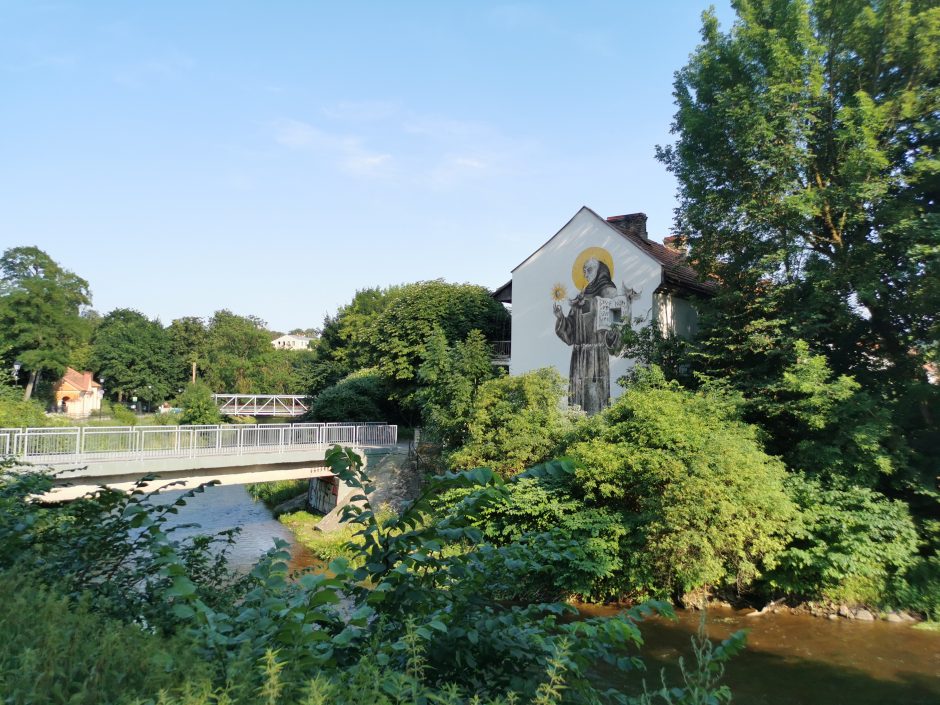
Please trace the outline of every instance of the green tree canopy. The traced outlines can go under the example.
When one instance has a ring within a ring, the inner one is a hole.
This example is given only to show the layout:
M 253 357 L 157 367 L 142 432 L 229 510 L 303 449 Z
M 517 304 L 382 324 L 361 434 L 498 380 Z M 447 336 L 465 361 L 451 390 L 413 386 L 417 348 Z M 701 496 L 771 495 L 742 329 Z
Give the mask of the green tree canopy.
M 205 376 L 208 384 L 213 391 L 220 393 L 269 393 L 260 387 L 255 377 L 255 369 L 259 360 L 273 350 L 263 320 L 253 316 L 239 316 L 227 310 L 216 311 L 208 324 L 208 365 Z
M 760 355 L 762 337 L 778 327 L 784 343 L 793 333 L 828 350 L 836 372 L 861 373 L 898 380 L 924 379 L 923 361 L 937 345 L 940 259 L 940 170 L 937 158 L 940 134 L 940 9 L 932 2 L 853 0 L 739 0 L 733 3 L 739 17 L 729 32 L 722 32 L 712 11 L 705 14 L 701 44 L 676 77 L 675 144 L 658 150 L 658 156 L 679 181 L 678 230 L 689 239 L 692 259 L 705 274 L 715 275 L 727 285 L 715 302 L 727 319 L 721 331 L 732 352 Z
M 446 337 L 441 328 L 436 328 L 426 346 L 425 357 L 418 374 L 421 386 L 418 397 L 422 410 L 424 428 L 428 435 L 440 442 L 446 449 L 457 449 L 467 440 L 469 425 L 478 391 L 484 382 L 496 376 L 496 371 L 491 361 L 491 352 L 481 331 L 471 331 L 463 341 L 458 341 L 452 346 L 448 345 Z
M 105 316 L 97 330 L 93 341 L 92 362 L 98 375 L 105 378 L 105 388 L 122 399 L 126 397 L 136 396 L 152 405 L 168 398 L 175 391 L 170 352 L 170 342 L 165 330 L 159 321 L 149 319 L 139 312 L 129 309 L 116 309 Z
M 80 317 L 80 308 L 91 303 L 88 282 L 59 266 L 48 254 L 35 247 L 17 247 L 6 250 L 0 259 L 0 349 L 4 349 L 7 363 L 17 359 L 30 374 L 25 396 L 28 400 L 41 372 L 47 370 L 55 375 L 61 374 L 70 361 L 74 350 L 80 343 L 86 330 Z
M 472 330 L 479 330 L 488 341 L 504 335 L 508 322 L 508 315 L 502 305 L 493 299 L 488 290 L 483 287 L 467 284 L 451 284 L 438 280 L 404 285 L 391 298 L 384 310 L 376 317 L 368 340 L 369 362 L 392 383 L 393 396 L 406 406 L 414 406 L 414 394 L 418 387 L 418 371 L 425 357 L 427 343 L 438 328 L 450 344 L 464 340 Z
M 204 372 L 208 361 L 208 349 L 209 337 L 205 322 L 200 317 L 184 317 L 173 321 L 167 329 L 173 366 L 174 384 L 192 383 L 200 370 Z

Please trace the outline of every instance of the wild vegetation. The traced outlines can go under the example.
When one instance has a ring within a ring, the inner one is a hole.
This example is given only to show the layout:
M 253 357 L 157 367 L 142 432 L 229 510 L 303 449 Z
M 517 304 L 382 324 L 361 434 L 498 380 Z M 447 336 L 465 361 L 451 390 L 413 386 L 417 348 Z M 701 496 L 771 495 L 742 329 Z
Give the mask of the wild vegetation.
M 169 509 L 107 491 L 67 507 L 43 508 L 25 499 L 46 487 L 44 475 L 5 475 L 0 493 L 0 568 L 17 598 L 2 607 L 11 624 L 38 609 L 61 619 L 64 630 L 0 645 L 0 676 L 18 703 L 68 684 L 61 698 L 177 702 L 465 701 L 476 695 L 494 702 L 621 701 L 620 694 L 597 692 L 589 678 L 597 662 L 633 669 L 641 607 L 615 621 L 569 621 L 564 599 L 662 601 L 697 605 L 714 596 L 763 602 L 781 598 L 910 610 L 940 622 L 940 427 L 940 387 L 927 376 L 940 355 L 940 219 L 937 212 L 940 13 L 931 3 L 740 0 L 735 25 L 723 32 L 712 13 L 705 13 L 701 44 L 676 76 L 675 142 L 658 153 L 680 184 L 677 229 L 695 269 L 718 285 L 715 297 L 696 302 L 701 314 L 698 338 L 682 342 L 651 325 L 624 332 L 625 353 L 638 361 L 618 401 L 592 419 L 560 407 L 565 384 L 553 370 L 502 377 L 489 362 L 489 342 L 507 337 L 508 313 L 480 287 L 432 281 L 362 291 L 325 323 L 311 351 L 275 351 L 261 321 L 219 310 L 209 321 L 185 317 L 165 327 L 131 310 L 92 315 L 87 284 L 35 248 L 12 248 L 0 259 L 0 360 L 23 362 L 25 390 L 0 390 L 0 425 L 40 422 L 40 406 L 24 400 L 71 362 L 103 374 L 116 401 L 133 393 L 151 403 L 182 393 L 190 422 L 207 420 L 209 391 L 308 393 L 313 399 L 311 419 L 377 419 L 421 425 L 444 470 L 403 514 L 380 521 L 369 506 L 354 511 L 354 541 L 332 550 L 330 572 L 288 580 L 283 551 L 274 551 L 247 576 L 236 576 L 203 538 L 176 542 L 165 521 Z M 126 642 L 130 663 L 162 665 L 124 679 L 108 670 L 99 682 L 67 674 L 43 680 L 44 652 L 97 629 L 110 636 L 81 658 L 106 658 Z M 369 493 L 354 456 L 333 453 L 334 470 Z M 685 690 L 661 698 L 694 698 Z
M 633 674 L 640 694 L 640 621 L 654 611 L 669 613 L 667 604 L 640 605 L 614 618 L 569 621 L 575 610 L 563 603 L 506 601 L 528 574 L 545 569 L 530 556 L 526 542 L 488 543 L 467 519 L 506 494 L 501 479 L 491 471 L 477 470 L 437 478 L 401 516 L 379 521 L 368 502 L 351 510 L 361 540 L 349 544 L 354 558 L 331 561 L 328 572 L 288 576 L 284 546 L 276 547 L 246 575 L 230 570 L 224 549 L 236 539 L 237 531 L 178 540 L 168 519 L 199 487 L 167 505 L 154 504 L 149 496 L 103 490 L 67 505 L 44 507 L 29 498 L 50 487 L 50 477 L 38 472 L 12 471 L 8 462 L 0 475 L 0 582 L 14 597 L 0 607 L 0 623 L 15 636 L 0 644 L 0 686 L 9 702 L 316 703 L 328 698 L 351 703 L 492 702 L 496 703 L 631 702 L 629 695 L 597 689 L 591 677 L 598 664 Z M 709 676 L 743 644 L 739 634 L 699 663 L 699 678 L 667 692 L 666 702 L 726 702 L 730 694 Z M 350 485 L 372 492 L 356 455 L 335 447 L 328 457 L 331 468 Z M 433 498 L 452 490 L 470 491 L 462 502 L 463 512 L 436 519 L 431 509 Z

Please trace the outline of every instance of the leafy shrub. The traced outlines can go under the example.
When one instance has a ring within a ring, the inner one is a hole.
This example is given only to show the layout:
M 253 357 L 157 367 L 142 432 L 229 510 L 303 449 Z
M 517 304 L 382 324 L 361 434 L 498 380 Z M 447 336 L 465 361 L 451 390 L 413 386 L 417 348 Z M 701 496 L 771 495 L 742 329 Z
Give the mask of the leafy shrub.
M 656 367 L 637 377 L 639 378 L 612 407 L 588 422 L 568 451 L 577 463 L 576 479 L 588 502 L 627 513 L 633 547 L 628 564 L 628 580 L 637 594 L 681 595 L 706 588 L 725 586 L 743 589 L 771 565 L 783 546 L 795 510 L 783 487 L 784 465 L 762 451 L 755 428 L 739 421 L 739 399 L 707 387 L 697 392 L 684 391 L 675 383 L 666 381 Z
M 286 543 L 281 542 L 245 576 L 229 571 L 224 555 L 211 552 L 211 536 L 175 541 L 167 520 L 186 499 L 186 493 L 170 505 L 155 505 L 148 496 L 104 490 L 66 505 L 42 508 L 25 499 L 48 489 L 52 478 L 40 473 L 0 472 L 0 570 L 28 574 L 31 581 L 56 585 L 73 605 L 80 600 L 92 611 L 144 629 L 155 639 L 186 638 L 177 658 L 202 659 L 212 677 L 207 681 L 184 681 L 155 700 L 166 703 L 318 703 L 325 696 L 353 705 L 414 703 L 479 703 L 488 699 L 556 705 L 564 698 L 589 703 L 624 702 L 618 693 L 597 691 L 591 677 L 597 664 L 633 672 L 639 663 L 628 651 L 642 642 L 637 622 L 657 611 L 670 612 L 667 605 L 638 606 L 616 617 L 565 622 L 577 614 L 572 606 L 557 603 L 507 604 L 497 598 L 542 569 L 522 542 L 493 547 L 468 520 L 505 492 L 501 479 L 490 470 L 477 470 L 438 477 L 402 515 L 382 521 L 368 503 L 374 489 L 355 454 L 335 447 L 326 458 L 331 470 L 364 493 L 360 504 L 349 505 L 356 539 L 348 544 L 355 560 L 334 559 L 326 572 L 288 575 Z M 431 514 L 432 499 L 447 491 L 473 488 L 457 514 L 438 521 Z M 36 702 L 68 700 L 73 685 L 56 677 L 42 681 Z M 27 633 L 15 649 L 18 663 L 35 656 Z M 128 661 L 117 660 L 101 665 L 109 678 L 121 678 Z M 228 531 L 222 538 L 230 545 L 234 534 Z
M 800 520 L 796 525 L 792 540 L 778 558 L 778 565 L 769 576 L 770 584 L 786 593 L 804 597 L 821 597 L 837 602 L 882 604 L 889 582 L 914 565 L 918 542 L 917 532 L 906 505 L 863 487 L 851 486 L 840 488 L 827 487 L 820 482 L 795 475 L 787 480 L 788 492 L 800 510 Z
M 106 703 L 127 703 L 148 698 L 162 691 L 170 691 L 183 682 L 209 681 L 210 670 L 190 642 L 180 637 L 164 639 L 131 625 L 96 614 L 87 598 L 73 601 L 26 576 L 0 571 L 0 590 L 5 597 L 0 603 L 0 621 L 5 635 L 0 642 L 0 688 L 5 702 L 74 705 Z
M 210 388 L 203 383 L 189 383 L 177 400 L 177 405 L 183 409 L 180 419 L 181 424 L 194 425 L 206 425 L 217 424 L 221 422 L 221 415 L 213 398 Z
M 925 615 L 928 620 L 940 623 L 940 556 L 935 554 L 928 557 L 918 557 L 903 576 L 895 579 L 891 591 L 891 606 L 912 610 Z
M 272 508 L 286 501 L 305 493 L 309 485 L 309 480 L 285 480 L 270 482 L 249 484 L 245 486 L 248 493 L 252 498 L 265 504 L 268 508 Z
M 27 427 L 39 427 L 47 425 L 47 417 L 40 403 L 34 400 L 23 401 L 23 391 L 18 388 L 4 385 L 0 385 L 0 428 Z
M 320 393 L 313 401 L 307 416 L 310 420 L 325 422 L 357 421 L 361 422 L 385 420 L 386 416 L 383 410 L 387 403 L 388 392 L 383 381 L 376 373 L 369 373 L 351 375 Z
M 115 423 L 124 426 L 135 426 L 137 423 L 137 416 L 133 411 L 120 404 L 113 404 L 111 411 L 111 415 Z
M 512 478 L 506 485 L 507 495 L 481 507 L 471 521 L 472 525 L 480 529 L 486 541 L 498 547 L 518 543 L 525 546 L 542 567 L 541 571 L 520 585 L 512 598 L 525 600 L 578 596 L 591 601 L 616 598 L 625 593 L 623 567 L 624 539 L 628 530 L 621 515 L 606 508 L 588 506 L 570 491 L 574 468 L 570 462 L 551 461 Z M 441 498 L 445 507 L 457 506 L 467 495 L 467 491 L 454 491 Z
M 519 375 L 493 379 L 483 383 L 478 391 L 471 416 L 467 443 L 450 456 L 451 467 L 457 470 L 488 466 L 506 478 L 527 468 L 557 455 L 562 439 L 573 427 L 572 419 L 562 410 L 560 403 L 566 388 L 564 381 L 554 369 L 547 368 Z
M 498 374 L 491 362 L 490 350 L 485 339 L 479 330 L 470 331 L 465 340 L 449 345 L 441 328 L 436 328 L 426 345 L 424 360 L 417 374 L 421 384 L 417 397 L 421 404 L 425 436 L 439 442 L 447 449 L 455 449 L 465 443 L 477 393 L 482 383 Z

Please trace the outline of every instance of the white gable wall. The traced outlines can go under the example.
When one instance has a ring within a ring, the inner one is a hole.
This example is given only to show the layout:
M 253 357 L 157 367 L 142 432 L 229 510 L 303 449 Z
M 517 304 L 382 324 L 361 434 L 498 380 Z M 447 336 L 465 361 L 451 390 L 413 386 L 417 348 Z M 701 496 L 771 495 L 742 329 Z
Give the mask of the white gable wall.
M 654 320 L 658 321 L 662 332 L 679 336 L 690 339 L 696 335 L 698 330 L 698 320 L 696 310 L 688 300 L 672 295 L 664 293 L 655 295 Z
M 647 322 L 653 317 L 653 292 L 661 282 L 661 265 L 587 208 L 582 208 L 558 234 L 513 271 L 512 280 L 512 344 L 510 374 L 519 374 L 544 367 L 555 367 L 566 380 L 569 376 L 571 348 L 556 336 L 551 291 L 555 284 L 562 284 L 567 291 L 567 299 L 575 298 L 579 290 L 572 280 L 572 268 L 579 254 L 589 247 L 602 247 L 611 254 L 614 265 L 612 279 L 619 289 L 623 284 L 641 293 L 632 305 L 632 318 L 643 316 Z M 632 361 L 616 357 L 610 357 L 611 397 L 618 397 L 623 391 L 615 381 L 630 369 Z M 568 312 L 568 302 L 564 299 L 562 306 L 564 312 Z

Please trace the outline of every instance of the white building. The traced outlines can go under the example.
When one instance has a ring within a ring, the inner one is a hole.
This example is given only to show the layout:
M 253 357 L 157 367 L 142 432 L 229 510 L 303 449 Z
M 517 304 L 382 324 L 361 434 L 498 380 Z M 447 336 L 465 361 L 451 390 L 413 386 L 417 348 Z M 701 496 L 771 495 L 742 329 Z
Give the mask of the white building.
M 496 299 L 512 305 L 510 375 L 553 366 L 569 381 L 569 403 L 578 405 L 593 414 L 623 392 L 615 381 L 630 369 L 633 361 L 616 355 L 621 326 L 631 325 L 635 328 L 657 322 L 664 331 L 690 337 L 697 331 L 697 315 L 692 303 L 695 296 L 711 296 L 715 284 L 700 281 L 681 252 L 648 239 L 645 213 L 603 218 L 583 206 L 565 226 L 512 271 L 512 280 L 493 293 Z
M 305 350 L 309 348 L 309 345 L 313 338 L 292 334 L 285 334 L 271 341 L 272 346 L 279 349 L 300 350 Z

